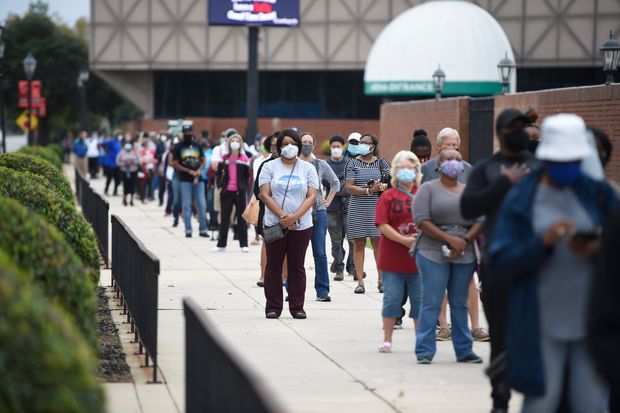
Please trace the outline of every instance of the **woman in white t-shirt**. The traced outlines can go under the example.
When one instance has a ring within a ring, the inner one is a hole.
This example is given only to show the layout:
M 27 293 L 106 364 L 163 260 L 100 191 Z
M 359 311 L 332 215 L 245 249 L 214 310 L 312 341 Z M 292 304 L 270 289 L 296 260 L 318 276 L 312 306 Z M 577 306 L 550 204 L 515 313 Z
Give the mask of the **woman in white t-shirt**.
M 259 176 L 260 198 L 266 205 L 264 221 L 265 228 L 279 224 L 285 231 L 284 237 L 266 244 L 267 262 L 264 284 L 266 303 L 266 318 L 279 318 L 283 308 L 283 297 L 281 280 L 282 264 L 286 255 L 288 267 L 288 283 L 289 309 L 292 316 L 297 319 L 305 319 L 304 302 L 306 283 L 306 276 L 304 262 L 307 248 L 312 235 L 312 210 L 319 185 L 317 173 L 312 164 L 297 160 L 302 147 L 299 133 L 295 128 L 282 131 L 276 143 L 276 148 L 281 157 L 265 164 Z

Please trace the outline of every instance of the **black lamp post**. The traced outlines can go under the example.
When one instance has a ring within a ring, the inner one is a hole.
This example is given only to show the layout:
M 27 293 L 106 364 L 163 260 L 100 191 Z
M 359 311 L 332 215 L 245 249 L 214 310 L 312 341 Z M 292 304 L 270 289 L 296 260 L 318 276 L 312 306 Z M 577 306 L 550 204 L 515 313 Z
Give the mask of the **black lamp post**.
M 80 130 L 85 132 L 86 128 L 86 95 L 85 84 L 89 78 L 89 72 L 86 68 L 82 68 L 79 73 L 77 81 L 80 94 Z
M 516 68 L 515 64 L 508 56 L 506 51 L 505 57 L 501 59 L 497 66 L 501 81 L 502 85 L 502 94 L 509 92 L 510 82 L 512 71 Z
M 5 45 L 2 39 L 2 34 L 4 27 L 0 24 L 0 132 L 2 135 L 2 149 L 3 153 L 6 153 L 6 142 L 5 121 L 4 106 L 3 83 L 3 61 L 4 57 Z
M 610 32 L 609 37 L 600 49 L 601 54 L 603 62 L 603 71 L 607 73 L 606 85 L 610 85 L 614 83 L 614 73 L 617 69 L 620 58 L 620 43 L 612 37 L 613 35 L 611 29 Z
M 439 100 L 441 98 L 443 87 L 444 87 L 445 75 L 444 71 L 441 69 L 440 65 L 438 65 L 438 69 L 434 72 L 432 77 L 435 91 L 435 99 Z
M 33 145 L 34 141 L 34 136 L 32 126 L 32 103 L 31 84 L 32 78 L 36 68 L 37 62 L 33 55 L 29 52 L 23 61 L 23 65 L 25 73 L 27 77 L 28 83 L 28 145 Z

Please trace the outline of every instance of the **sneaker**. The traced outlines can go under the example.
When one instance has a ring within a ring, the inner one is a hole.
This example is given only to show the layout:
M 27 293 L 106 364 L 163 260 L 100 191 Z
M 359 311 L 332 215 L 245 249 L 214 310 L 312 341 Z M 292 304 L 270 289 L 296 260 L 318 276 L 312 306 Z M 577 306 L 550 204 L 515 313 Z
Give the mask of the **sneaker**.
M 448 328 L 441 328 L 437 331 L 436 336 L 436 341 L 450 341 L 451 339 L 451 330 Z
M 331 302 L 331 298 L 330 296 L 326 296 L 324 297 L 317 297 L 316 301 L 321 302 Z
M 471 353 L 471 354 L 467 356 L 464 358 L 457 360 L 458 362 L 462 363 L 479 364 L 483 362 L 483 360 L 478 356 L 474 353 Z
M 490 339 L 489 334 L 487 330 L 483 328 L 477 328 L 471 331 L 472 335 L 474 341 L 483 342 L 488 342 Z
M 225 247 L 216 247 L 218 246 L 211 248 L 210 252 L 225 252 Z
M 249 248 L 247 247 L 241 247 L 241 251 L 245 253 L 248 253 L 249 252 Z
M 179 220 L 177 219 L 176 218 L 173 222 L 172 228 L 173 227 L 177 227 L 179 223 Z
M 354 293 L 357 294 L 364 294 L 365 292 L 365 287 L 363 285 L 359 285 L 354 289 Z
M 378 351 L 381 353 L 391 353 L 392 351 L 392 343 L 385 341 L 379 346 Z
M 420 364 L 430 364 L 432 363 L 432 359 L 428 357 L 424 357 L 418 356 L 417 359 L 417 363 Z
M 344 280 L 344 276 L 342 272 L 337 272 L 333 279 L 335 280 L 333 281 L 342 281 Z
M 266 314 L 266 318 L 269 319 L 277 319 L 279 317 L 276 312 L 269 312 L 267 313 Z
M 185 236 L 185 238 L 191 238 L 192 236 L 192 234 L 190 233 L 186 233 Z
M 298 312 L 294 314 L 293 313 L 293 318 L 296 319 L 306 319 L 307 317 L 307 316 L 305 312 Z
M 208 233 L 204 232 L 199 233 L 199 236 L 205 238 L 209 238 L 209 237 Z
M 402 317 L 400 317 L 396 319 L 394 327 L 394 330 L 398 330 L 403 328 L 402 325 Z

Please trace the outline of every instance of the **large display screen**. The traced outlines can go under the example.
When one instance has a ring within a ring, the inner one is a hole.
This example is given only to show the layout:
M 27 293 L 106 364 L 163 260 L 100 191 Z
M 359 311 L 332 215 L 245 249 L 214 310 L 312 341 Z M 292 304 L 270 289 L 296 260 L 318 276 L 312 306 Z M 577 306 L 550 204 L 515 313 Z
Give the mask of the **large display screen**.
M 209 23 L 212 25 L 241 25 L 272 26 L 281 26 L 290 27 L 299 25 L 299 0 L 209 0 Z

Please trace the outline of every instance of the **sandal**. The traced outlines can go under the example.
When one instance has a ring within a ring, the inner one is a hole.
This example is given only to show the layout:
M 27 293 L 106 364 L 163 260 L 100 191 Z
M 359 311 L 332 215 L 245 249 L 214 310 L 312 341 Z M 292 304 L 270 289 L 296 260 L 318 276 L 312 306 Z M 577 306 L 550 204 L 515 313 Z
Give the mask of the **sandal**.
M 365 293 L 365 289 L 363 285 L 359 285 L 354 289 L 354 293 L 357 294 L 363 294 Z
M 384 293 L 384 289 L 382 283 L 383 282 L 379 282 L 377 288 L 378 288 L 378 292 L 380 293 Z
M 384 341 L 379 347 L 378 351 L 381 353 L 391 353 L 392 351 L 392 343 L 387 341 Z
M 256 282 L 256 285 L 260 287 L 264 287 L 264 281 L 260 280 Z

